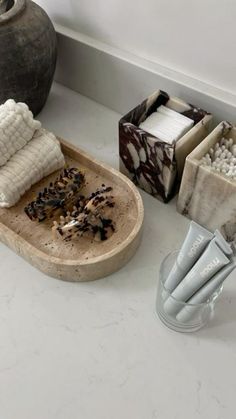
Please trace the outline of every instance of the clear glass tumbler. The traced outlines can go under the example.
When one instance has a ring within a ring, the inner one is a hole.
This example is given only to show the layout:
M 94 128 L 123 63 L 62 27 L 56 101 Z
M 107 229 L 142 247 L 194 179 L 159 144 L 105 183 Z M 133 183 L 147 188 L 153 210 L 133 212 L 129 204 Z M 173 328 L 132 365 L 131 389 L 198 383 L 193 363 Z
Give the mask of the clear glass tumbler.
M 165 288 L 165 281 L 171 269 L 174 264 L 179 251 L 175 251 L 167 255 L 167 256 L 163 261 L 160 267 L 159 276 L 159 280 L 156 303 L 156 310 L 159 317 L 164 324 L 175 331 L 182 332 L 191 332 L 196 331 L 205 326 L 212 317 L 213 316 L 215 303 L 223 288 L 222 285 L 206 302 L 199 304 L 189 304 L 189 303 L 177 300 L 172 296 L 168 289 Z M 171 314 L 165 310 L 165 302 L 168 300 L 172 308 Z

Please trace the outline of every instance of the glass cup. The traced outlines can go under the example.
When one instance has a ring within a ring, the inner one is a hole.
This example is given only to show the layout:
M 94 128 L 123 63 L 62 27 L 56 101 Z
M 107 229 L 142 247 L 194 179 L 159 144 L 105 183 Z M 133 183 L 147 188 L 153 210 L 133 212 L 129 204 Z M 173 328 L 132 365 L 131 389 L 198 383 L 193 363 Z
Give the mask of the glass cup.
M 163 323 L 168 327 L 179 332 L 191 332 L 196 331 L 205 326 L 212 317 L 214 312 L 214 308 L 216 300 L 222 291 L 223 286 L 216 290 L 212 296 L 205 302 L 200 304 L 190 304 L 186 302 L 175 299 L 171 294 L 169 290 L 165 288 L 165 281 L 176 260 L 179 251 L 175 251 L 167 255 L 167 256 L 163 261 L 160 267 L 159 276 L 159 280 L 156 303 L 156 312 Z M 166 311 L 164 304 L 168 298 L 171 308 L 171 314 Z

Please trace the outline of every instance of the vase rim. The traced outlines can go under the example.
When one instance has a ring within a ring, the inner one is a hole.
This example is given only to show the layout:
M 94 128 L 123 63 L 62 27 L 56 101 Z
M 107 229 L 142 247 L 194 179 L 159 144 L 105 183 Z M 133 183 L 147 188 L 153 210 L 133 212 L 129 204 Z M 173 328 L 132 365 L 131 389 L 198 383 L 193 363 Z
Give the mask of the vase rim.
M 26 0 L 14 0 L 14 3 L 12 7 L 6 12 L 0 15 L 0 25 L 5 23 L 16 16 L 17 15 L 24 9 L 26 4 Z

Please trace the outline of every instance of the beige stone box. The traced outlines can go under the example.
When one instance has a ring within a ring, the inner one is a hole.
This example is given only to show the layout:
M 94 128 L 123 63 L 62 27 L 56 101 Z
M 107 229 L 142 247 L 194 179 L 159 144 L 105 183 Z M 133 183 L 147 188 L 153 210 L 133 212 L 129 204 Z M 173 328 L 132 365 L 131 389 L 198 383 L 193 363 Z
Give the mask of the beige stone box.
M 229 139 L 231 137 L 236 145 L 236 127 L 223 120 L 190 154 L 186 160 L 177 204 L 177 208 L 180 213 L 186 216 L 212 231 L 218 227 L 229 241 L 235 241 L 236 235 L 236 181 L 228 178 L 224 175 L 214 171 L 210 168 L 201 164 L 201 160 L 218 141 L 223 137 Z

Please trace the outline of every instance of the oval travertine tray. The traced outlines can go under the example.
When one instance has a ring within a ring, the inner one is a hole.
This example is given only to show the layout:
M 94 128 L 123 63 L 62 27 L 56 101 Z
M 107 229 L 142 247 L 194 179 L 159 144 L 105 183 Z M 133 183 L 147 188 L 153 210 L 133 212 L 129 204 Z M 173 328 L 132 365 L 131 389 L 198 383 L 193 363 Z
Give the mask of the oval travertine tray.
M 79 167 L 86 172 L 86 185 L 83 190 L 83 194 L 89 194 L 104 183 L 108 186 L 112 186 L 116 204 L 114 210 L 114 219 L 116 226 L 116 232 L 107 240 L 100 243 L 83 237 L 76 241 L 67 242 L 52 239 L 50 222 L 35 223 L 30 220 L 24 212 L 24 208 L 28 202 L 32 201 L 38 192 L 56 178 L 59 172 L 55 172 L 32 187 L 22 198 L 18 204 L 9 209 L 0 209 L 0 240 L 38 269 L 50 276 L 69 281 L 85 281 L 97 279 L 110 274 L 122 267 L 134 254 L 140 242 L 144 211 L 141 197 L 137 189 L 129 179 L 114 169 L 99 162 L 72 145 L 60 139 L 62 150 L 69 165 Z

